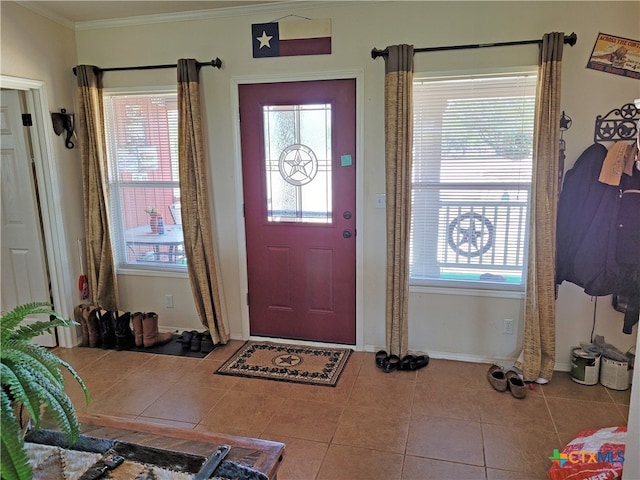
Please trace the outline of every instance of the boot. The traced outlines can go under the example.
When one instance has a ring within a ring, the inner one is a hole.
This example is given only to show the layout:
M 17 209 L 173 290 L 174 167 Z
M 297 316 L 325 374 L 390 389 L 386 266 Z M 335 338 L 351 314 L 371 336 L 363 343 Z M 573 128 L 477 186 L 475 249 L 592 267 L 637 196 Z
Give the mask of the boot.
M 89 340 L 89 346 L 93 348 L 101 346 L 101 339 L 99 319 L 100 310 L 99 307 L 90 306 L 89 312 L 87 318 L 87 324 Z
M 87 322 L 88 310 L 89 305 L 83 304 L 79 304 L 74 309 L 74 319 L 77 323 L 81 325 L 82 331 L 82 340 L 79 346 L 85 347 L 89 346 L 89 338 L 88 327 Z M 85 312 L 87 312 L 87 316 L 85 316 Z
M 113 315 L 111 311 L 103 310 L 99 310 L 98 317 L 100 329 L 100 334 L 102 341 L 102 348 L 106 349 L 110 349 L 115 348 L 116 344 L 115 325 Z
M 158 330 L 158 315 L 154 312 L 148 312 L 144 314 L 142 321 L 143 329 L 143 344 L 145 348 L 149 348 L 158 345 L 169 342 L 173 338 L 173 334 L 171 332 L 161 333 Z
M 131 317 L 132 322 L 134 331 L 135 339 L 135 344 L 138 348 L 143 346 L 143 312 L 135 312 Z
M 116 311 L 115 314 L 115 324 L 116 346 L 116 350 L 123 350 L 131 348 L 135 345 L 135 338 L 130 326 L 131 316 L 131 312 Z

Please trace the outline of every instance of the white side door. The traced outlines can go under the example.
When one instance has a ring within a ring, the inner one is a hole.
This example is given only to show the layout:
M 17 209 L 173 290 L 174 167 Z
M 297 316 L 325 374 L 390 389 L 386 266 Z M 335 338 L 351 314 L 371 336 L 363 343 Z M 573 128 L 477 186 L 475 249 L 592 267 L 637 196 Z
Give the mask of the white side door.
M 1 90 L 0 95 L 0 134 L 1 168 L 0 213 L 1 237 L 0 241 L 1 259 L 1 311 L 6 312 L 21 304 L 37 301 L 50 301 L 49 283 L 40 222 L 32 164 L 22 123 L 19 93 L 14 90 Z M 35 338 L 34 342 L 43 346 L 52 347 L 57 345 L 55 334 L 45 334 Z M 27 321 L 48 320 L 46 316 L 27 318 Z

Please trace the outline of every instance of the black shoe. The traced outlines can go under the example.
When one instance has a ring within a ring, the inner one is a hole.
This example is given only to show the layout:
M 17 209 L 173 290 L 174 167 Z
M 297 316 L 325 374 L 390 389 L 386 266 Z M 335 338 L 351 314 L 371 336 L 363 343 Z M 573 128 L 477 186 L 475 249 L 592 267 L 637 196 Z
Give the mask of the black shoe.
M 195 331 L 191 331 L 192 335 L 193 335 L 190 342 L 190 351 L 195 352 L 200 352 L 201 348 L 202 337 L 202 333 Z
M 202 334 L 201 341 L 201 346 L 200 351 L 203 353 L 210 353 L 215 347 L 215 345 L 212 339 L 210 332 L 205 332 Z
M 400 362 L 400 358 L 396 355 L 390 355 L 386 360 L 383 368 L 386 373 L 389 373 L 399 368 Z
M 415 357 L 412 355 L 406 355 L 406 356 L 402 358 L 398 367 L 399 370 L 412 370 L 411 366 L 415 361 Z
M 428 365 L 430 358 L 428 355 L 424 354 L 425 355 L 418 355 L 413 357 L 413 359 L 410 364 L 410 370 L 416 370 L 424 367 Z
M 131 319 L 131 312 L 114 312 L 115 316 L 115 328 L 116 346 L 116 350 L 124 350 L 132 348 L 135 344 L 135 337 L 130 325 Z
M 183 331 L 181 335 L 177 337 L 177 342 L 182 344 L 182 349 L 185 350 L 189 350 L 190 348 L 192 339 L 194 335 L 194 332 L 188 331 Z
M 386 351 L 382 350 L 381 350 L 376 353 L 375 359 L 376 365 L 380 368 L 384 368 L 385 365 L 389 357 L 389 356 Z
M 97 316 L 99 325 L 102 348 L 107 349 L 113 349 L 116 345 L 115 323 L 113 315 L 111 311 L 103 310 L 99 310 Z

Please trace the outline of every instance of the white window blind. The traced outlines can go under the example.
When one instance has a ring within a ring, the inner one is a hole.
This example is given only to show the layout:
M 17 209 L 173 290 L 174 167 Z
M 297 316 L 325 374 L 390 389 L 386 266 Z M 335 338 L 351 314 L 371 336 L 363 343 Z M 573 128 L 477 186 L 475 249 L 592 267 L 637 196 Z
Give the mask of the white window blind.
M 177 95 L 174 89 L 170 92 L 141 92 L 129 93 L 107 92 L 104 95 L 105 124 L 109 170 L 111 230 L 117 267 L 186 270 L 181 222 L 178 164 L 178 128 Z
M 529 204 L 532 169 L 532 151 L 536 74 L 531 74 L 424 79 L 414 82 L 414 127 L 410 264 L 410 276 L 412 285 L 433 285 L 517 289 L 524 285 L 527 249 Z

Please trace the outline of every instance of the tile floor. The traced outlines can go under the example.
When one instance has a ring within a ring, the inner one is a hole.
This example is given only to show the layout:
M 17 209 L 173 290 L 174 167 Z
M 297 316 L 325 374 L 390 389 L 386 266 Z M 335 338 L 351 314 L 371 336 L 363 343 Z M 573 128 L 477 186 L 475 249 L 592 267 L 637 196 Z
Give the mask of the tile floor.
M 243 342 L 233 341 L 201 359 L 86 348 L 57 349 L 56 353 L 73 365 L 89 387 L 93 402 L 87 407 L 83 403 L 78 386 L 69 381 L 68 391 L 79 411 L 99 413 L 192 429 L 219 432 L 274 440 L 286 443 L 286 456 L 278 476 L 279 480 L 397 479 L 401 480 L 518 480 L 545 479 L 553 449 L 562 447 L 581 429 L 626 425 L 630 393 L 610 390 L 599 385 L 585 386 L 573 382 L 567 373 L 557 372 L 549 384 L 529 391 L 526 399 L 519 400 L 491 388 L 484 376 L 489 365 L 433 359 L 426 368 L 413 372 L 398 371 L 387 374 L 376 368 L 373 353 L 354 351 L 336 388 L 221 376 L 213 373 Z

